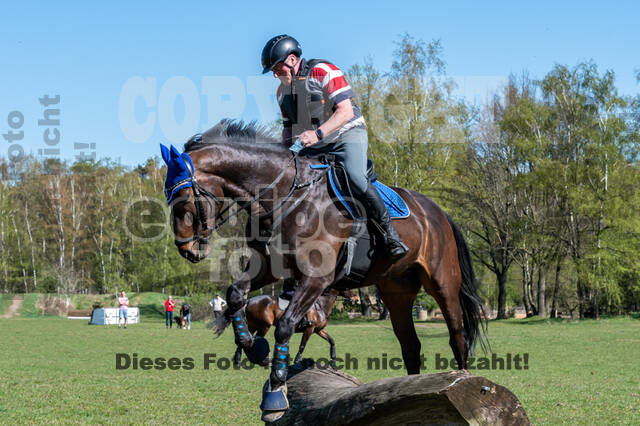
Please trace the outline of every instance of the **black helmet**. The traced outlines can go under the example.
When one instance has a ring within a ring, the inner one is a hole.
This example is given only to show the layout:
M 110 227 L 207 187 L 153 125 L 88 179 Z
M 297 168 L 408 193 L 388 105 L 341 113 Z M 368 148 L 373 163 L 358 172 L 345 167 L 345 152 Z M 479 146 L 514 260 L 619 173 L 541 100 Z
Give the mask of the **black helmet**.
M 299 57 L 302 55 L 302 48 L 296 39 L 290 36 L 283 34 L 272 38 L 268 41 L 263 49 L 261 59 L 263 69 L 262 73 L 264 74 L 272 70 L 273 67 L 278 63 L 284 61 L 291 53 Z

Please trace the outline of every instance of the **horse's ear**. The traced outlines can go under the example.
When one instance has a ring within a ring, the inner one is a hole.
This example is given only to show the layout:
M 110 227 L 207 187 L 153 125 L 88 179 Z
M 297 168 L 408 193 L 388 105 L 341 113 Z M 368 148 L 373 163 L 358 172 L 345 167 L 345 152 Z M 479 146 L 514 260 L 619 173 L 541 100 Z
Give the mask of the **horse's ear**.
M 170 152 L 168 148 L 162 144 L 160 144 L 161 151 L 162 157 L 166 165 L 167 163 L 167 166 L 171 158 L 170 156 Z
M 171 154 L 172 158 L 180 158 L 181 155 L 179 151 L 172 145 L 171 146 Z

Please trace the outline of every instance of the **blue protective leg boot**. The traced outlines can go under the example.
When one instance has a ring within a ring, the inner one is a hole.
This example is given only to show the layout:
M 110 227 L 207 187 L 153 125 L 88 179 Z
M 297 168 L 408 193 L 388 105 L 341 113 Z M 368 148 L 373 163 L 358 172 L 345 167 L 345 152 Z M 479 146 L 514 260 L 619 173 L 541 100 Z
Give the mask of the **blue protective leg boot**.
M 248 328 L 244 311 L 241 309 L 230 315 L 234 331 L 236 345 L 241 347 L 250 361 L 256 364 L 263 365 L 269 354 L 269 343 L 262 337 L 259 336 L 253 337 Z

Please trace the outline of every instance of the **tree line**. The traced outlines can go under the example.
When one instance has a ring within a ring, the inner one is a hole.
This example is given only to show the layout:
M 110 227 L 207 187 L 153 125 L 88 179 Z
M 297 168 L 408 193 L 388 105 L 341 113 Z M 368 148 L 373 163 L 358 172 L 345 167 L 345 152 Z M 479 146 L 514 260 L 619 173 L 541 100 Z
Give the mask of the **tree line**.
M 640 293 L 640 177 L 638 167 L 640 132 L 640 96 L 626 97 L 619 94 L 612 71 L 601 72 L 592 61 L 570 66 L 557 64 L 541 79 L 532 79 L 527 73 L 509 78 L 504 88 L 483 106 L 468 105 L 453 96 L 453 83 L 445 75 L 440 41 L 425 42 L 406 35 L 398 41 L 391 72 L 381 74 L 368 59 L 352 68 L 349 73 L 369 128 L 370 151 L 382 181 L 417 190 L 432 197 L 452 215 L 466 232 L 487 304 L 497 310 L 497 318 L 506 318 L 513 306 L 523 306 L 528 316 L 536 315 L 556 317 L 561 313 L 584 318 L 639 310 Z
M 455 85 L 447 75 L 440 41 L 427 42 L 404 35 L 398 39 L 390 71 L 377 70 L 370 57 L 349 69 L 347 76 L 357 95 L 356 100 L 368 124 L 370 154 L 381 182 L 422 192 L 440 204 L 463 229 L 473 255 L 481 293 L 489 309 L 496 309 L 498 318 L 507 318 L 516 306 L 523 306 L 528 315 L 594 317 L 638 311 L 640 303 L 640 183 L 638 165 L 640 133 L 640 98 L 619 95 L 613 71 L 600 71 L 592 61 L 571 66 L 555 65 L 541 80 L 525 74 L 510 77 L 504 87 L 481 107 L 455 97 Z M 69 163 L 28 157 L 12 161 L 0 159 L 0 292 L 114 293 L 119 290 L 160 291 L 183 294 L 223 291 L 243 265 L 242 242 L 243 218 L 220 230 L 219 241 L 207 262 L 193 265 L 181 258 L 175 248 L 163 192 L 165 168 L 156 156 L 132 169 L 108 160 Z M 420 297 L 428 305 L 434 301 Z

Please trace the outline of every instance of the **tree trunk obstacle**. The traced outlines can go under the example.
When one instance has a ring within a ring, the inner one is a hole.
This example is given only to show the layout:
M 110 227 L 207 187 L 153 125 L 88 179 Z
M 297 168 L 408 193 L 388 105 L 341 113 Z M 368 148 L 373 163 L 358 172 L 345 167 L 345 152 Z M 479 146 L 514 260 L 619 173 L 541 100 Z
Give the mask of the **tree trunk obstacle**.
M 356 378 L 338 370 L 314 365 L 312 360 L 307 359 L 290 367 L 287 383 L 290 408 L 282 418 L 268 425 L 307 425 L 311 424 L 334 425 L 421 425 L 425 424 L 524 425 L 531 424 L 519 400 L 511 391 L 484 378 L 461 371 L 457 371 L 389 378 L 365 384 Z

